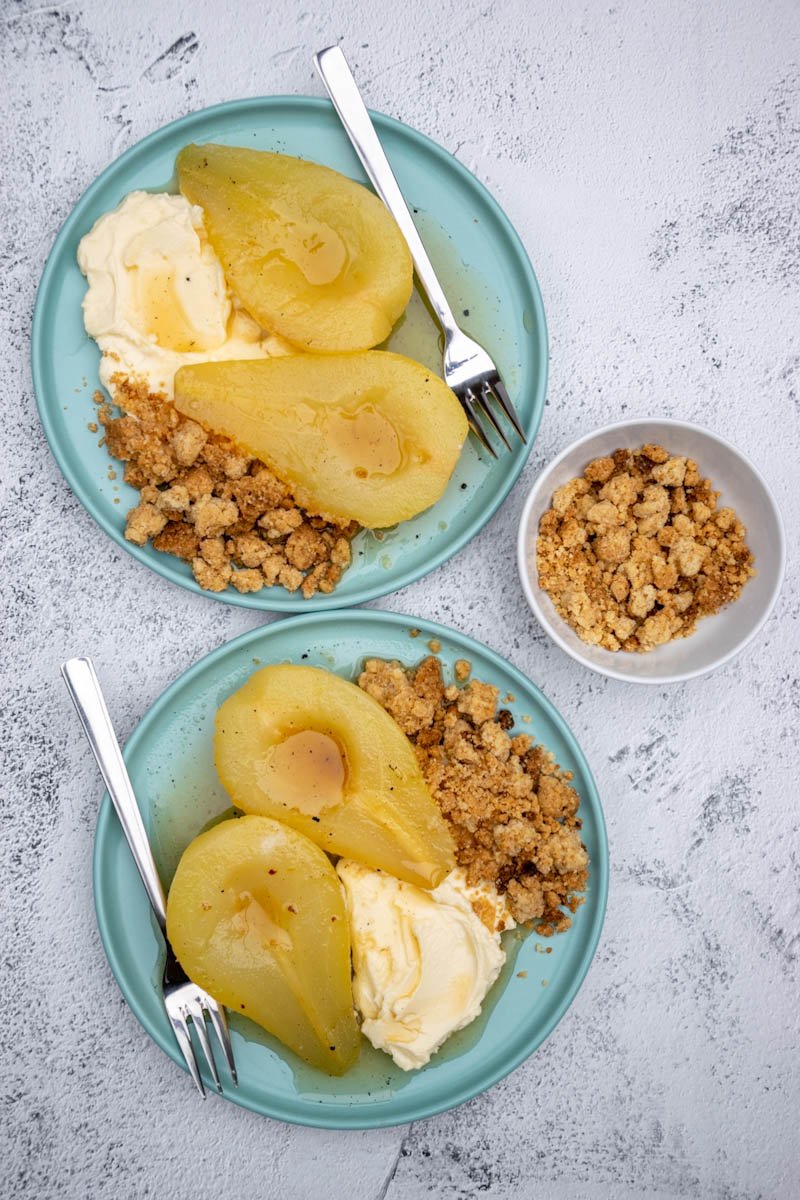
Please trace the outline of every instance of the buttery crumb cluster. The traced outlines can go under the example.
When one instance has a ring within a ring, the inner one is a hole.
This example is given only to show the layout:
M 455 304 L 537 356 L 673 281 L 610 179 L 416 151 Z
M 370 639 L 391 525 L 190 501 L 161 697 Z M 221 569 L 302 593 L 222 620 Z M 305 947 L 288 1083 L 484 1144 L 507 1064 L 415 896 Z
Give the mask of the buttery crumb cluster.
M 736 598 L 754 572 L 744 526 L 731 508 L 717 509 L 718 495 L 708 479 L 703 479 L 694 459 L 670 455 L 662 446 L 648 444 L 637 450 L 618 449 L 610 456 L 592 460 L 583 473 L 554 491 L 551 508 L 541 518 L 537 547 L 539 585 L 548 593 L 559 613 L 585 641 L 608 649 L 643 652 L 694 631 L 699 619 L 712 614 Z
M 308 514 L 293 501 L 290 491 L 261 461 L 250 458 L 230 440 L 182 416 L 165 396 L 151 393 L 146 386 L 118 376 L 115 382 L 115 400 L 124 415 L 115 417 L 109 404 L 100 403 L 99 414 L 110 454 L 126 463 L 124 480 L 140 491 L 141 501 L 127 516 L 125 538 L 140 546 L 150 540 L 155 548 L 190 562 L 196 582 L 207 591 L 219 592 L 231 585 L 243 594 L 278 584 L 292 592 L 300 589 L 306 600 L 318 592 L 331 593 L 351 560 L 350 541 L 359 528 L 354 522 L 344 525 Z
M 538 932 L 545 937 L 569 928 L 572 920 L 564 908 L 573 913 L 583 901 L 588 879 L 589 856 L 580 839 L 579 796 L 570 784 L 571 774 L 560 771 L 551 754 L 525 734 L 513 734 L 514 718 L 508 709 L 498 711 L 499 689 L 474 679 L 468 682 L 470 664 L 461 659 L 455 666 L 456 684 L 445 686 L 440 661 L 431 655 L 415 668 L 406 670 L 398 661 L 367 660 L 358 682 L 392 716 L 413 743 L 424 777 L 453 834 L 458 863 L 467 870 L 468 883 L 491 882 L 506 895 L 513 918 L 520 923 L 536 920 Z

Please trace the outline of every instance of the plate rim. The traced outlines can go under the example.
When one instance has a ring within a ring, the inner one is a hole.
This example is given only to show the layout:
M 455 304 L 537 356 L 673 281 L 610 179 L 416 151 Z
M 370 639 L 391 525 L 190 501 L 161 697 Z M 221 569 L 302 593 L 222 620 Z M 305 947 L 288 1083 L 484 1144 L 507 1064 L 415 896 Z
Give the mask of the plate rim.
M 225 1092 L 225 1098 L 249 1111 L 290 1124 L 316 1128 L 357 1130 L 394 1127 L 446 1112 L 478 1096 L 508 1076 L 541 1046 L 570 1009 L 594 959 L 604 924 L 607 905 L 609 878 L 609 849 L 604 813 L 594 776 L 584 752 L 562 714 L 527 675 L 497 651 L 461 631 L 415 615 L 379 609 L 348 609 L 339 611 L 306 613 L 257 627 L 227 641 L 191 664 L 161 692 L 141 717 L 122 750 L 126 764 L 142 743 L 145 729 L 169 705 L 171 697 L 209 666 L 214 666 L 230 654 L 263 639 L 280 638 L 282 631 L 320 622 L 338 621 L 419 628 L 422 633 L 456 642 L 468 653 L 476 648 L 509 673 L 517 686 L 532 692 L 556 727 L 585 773 L 589 794 L 580 798 L 592 808 L 600 849 L 599 859 L 593 863 L 592 888 L 596 890 L 596 907 L 581 958 L 560 1003 L 534 1036 L 526 1039 L 521 1049 L 480 1080 L 479 1084 L 463 1086 L 444 1102 L 420 1102 L 413 1114 L 399 1118 L 373 1111 L 367 1106 L 329 1108 L 324 1101 L 306 1102 L 307 1111 L 287 1114 L 280 1104 L 269 1099 L 256 1104 L 235 1091 Z M 96 822 L 92 861 L 92 884 L 96 921 L 107 962 L 125 1001 L 150 1039 L 178 1065 L 187 1070 L 177 1045 L 172 1045 L 161 1029 L 150 1029 L 139 1003 L 128 995 L 121 981 L 125 976 L 111 936 L 102 881 L 103 863 L 101 849 L 111 832 L 110 827 L 114 814 L 109 795 L 104 792 Z
M 171 137 L 178 128 L 222 115 L 292 105 L 310 112 L 332 111 L 332 104 L 324 98 L 304 95 L 277 95 L 239 98 L 200 108 L 156 128 L 117 156 L 96 176 L 75 202 L 52 243 L 37 288 L 31 330 L 31 371 L 36 408 L 48 445 L 66 482 L 89 516 L 114 542 L 140 563 L 171 583 L 197 595 L 258 612 L 285 612 L 294 615 L 351 607 L 390 595 L 429 575 L 461 551 L 485 527 L 505 501 L 529 459 L 544 414 L 549 372 L 549 343 L 544 304 L 538 279 L 522 239 L 489 188 L 450 152 L 427 135 L 394 117 L 369 109 L 378 130 L 389 128 L 434 154 L 469 187 L 477 188 L 510 244 L 533 304 L 534 331 L 542 349 L 542 360 L 536 375 L 532 410 L 528 431 L 528 449 L 502 478 L 488 505 L 477 514 L 460 536 L 444 544 L 425 565 L 410 568 L 395 577 L 388 569 L 386 581 L 359 588 L 353 595 L 337 598 L 336 590 L 329 595 L 319 593 L 306 602 L 279 595 L 270 598 L 271 587 L 254 594 L 240 593 L 230 587 L 216 594 L 201 589 L 194 578 L 186 578 L 173 567 L 170 556 L 148 554 L 147 548 L 132 544 L 99 507 L 70 464 L 67 453 L 62 448 L 46 403 L 44 314 L 60 257 L 87 207 L 109 179 L 137 155 Z

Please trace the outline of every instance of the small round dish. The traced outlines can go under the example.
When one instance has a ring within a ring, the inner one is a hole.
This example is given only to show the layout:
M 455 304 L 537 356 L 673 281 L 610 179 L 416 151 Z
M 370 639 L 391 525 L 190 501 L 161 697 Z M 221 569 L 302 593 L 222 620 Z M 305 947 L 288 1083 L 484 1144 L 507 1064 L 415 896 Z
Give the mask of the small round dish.
M 777 598 L 783 578 L 786 552 L 782 519 L 769 486 L 752 463 L 725 439 L 697 425 L 670 419 L 620 421 L 595 431 L 566 447 L 538 477 L 524 505 L 518 532 L 517 554 L 519 574 L 525 596 L 537 620 L 558 646 L 589 669 L 618 680 L 648 684 L 676 683 L 707 674 L 733 659 L 755 636 L 766 621 Z M 697 460 L 702 475 L 721 493 L 720 505 L 733 507 L 747 528 L 747 540 L 755 560 L 756 575 L 745 586 L 739 598 L 715 615 L 701 620 L 692 636 L 676 640 L 646 653 L 614 652 L 585 643 L 557 612 L 549 596 L 539 587 L 536 568 L 536 544 L 540 519 L 550 506 L 554 490 L 581 473 L 590 461 L 621 448 L 634 448 L 647 443 L 661 444 L 674 455 L 684 455 Z
M 207 821 L 230 805 L 213 765 L 213 733 L 216 708 L 261 665 L 287 662 L 320 666 L 353 681 L 367 657 L 383 657 L 414 665 L 428 653 L 431 639 L 450 679 L 456 659 L 470 659 L 474 677 L 497 686 L 520 729 L 550 749 L 563 768 L 569 770 L 581 799 L 582 839 L 590 855 L 590 876 L 585 902 L 576 910 L 571 929 L 549 940 L 546 955 L 535 932 L 519 940 L 515 930 L 503 936 L 508 959 L 476 1022 L 453 1036 L 426 1067 L 406 1074 L 364 1040 L 359 1062 L 339 1079 L 310 1068 L 256 1026 L 232 1012 L 231 1029 L 240 1085 L 236 1090 L 223 1083 L 225 1098 L 266 1116 L 310 1126 L 357 1129 L 396 1125 L 428 1117 L 468 1100 L 508 1074 L 540 1045 L 569 1008 L 591 963 L 603 925 L 608 879 L 608 849 L 600 800 L 586 759 L 563 718 L 533 683 L 493 651 L 462 634 L 424 620 L 378 610 L 355 610 L 292 617 L 246 633 L 200 660 L 164 692 L 143 719 L 125 746 L 125 759 L 163 881 L 170 882 L 181 852 Z M 150 1036 L 178 1064 L 186 1068 L 170 1029 L 160 992 L 163 944 L 118 821 L 106 795 L 98 817 L 94 857 L 94 895 L 100 933 L 111 968 L 128 1003 Z
M 358 605 L 408 585 L 442 564 L 476 535 L 502 503 L 527 460 L 543 412 L 547 373 L 547 339 L 543 304 L 534 272 L 518 235 L 488 190 L 454 157 L 424 135 L 391 118 L 373 113 L 374 121 L 455 313 L 467 332 L 482 343 L 497 362 L 528 437 L 494 461 L 469 437 L 444 495 L 432 508 L 388 531 L 358 533 L 353 545 L 354 560 L 332 595 L 318 593 L 309 600 L 278 586 L 243 595 L 231 587 L 217 594 L 200 589 L 188 564 L 147 544 L 141 548 L 124 538 L 126 515 L 140 496 L 111 469 L 119 466 L 98 443 L 94 394 L 98 384 L 99 351 L 84 331 L 81 304 L 87 286 L 75 260 L 79 242 L 97 220 L 133 190 L 176 191 L 175 157 L 189 142 L 215 142 L 270 150 L 316 161 L 364 183 L 367 179 L 330 102 L 318 98 L 277 96 L 234 101 L 195 112 L 152 133 L 117 159 L 91 184 L 68 217 L 52 248 L 39 286 L 32 330 L 32 373 L 40 419 L 55 458 L 72 489 L 92 517 L 127 553 L 175 584 L 216 600 L 261 611 L 294 613 Z M 387 343 L 387 347 L 441 370 L 436 330 L 417 295 Z

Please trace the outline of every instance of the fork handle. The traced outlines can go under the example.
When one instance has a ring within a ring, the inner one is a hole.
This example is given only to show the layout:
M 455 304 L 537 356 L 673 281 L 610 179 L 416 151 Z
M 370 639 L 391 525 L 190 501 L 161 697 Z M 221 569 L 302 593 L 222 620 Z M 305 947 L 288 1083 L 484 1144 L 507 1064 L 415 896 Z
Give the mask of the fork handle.
M 343 126 L 373 186 L 397 223 L 410 249 L 418 278 L 448 339 L 457 326 L 454 316 L 414 222 L 345 57 L 340 47 L 333 45 L 314 55 L 315 64 Z
M 89 658 L 73 658 L 62 665 L 61 672 L 113 804 L 159 925 L 165 932 L 166 924 L 166 900 L 140 812 L 93 664 Z

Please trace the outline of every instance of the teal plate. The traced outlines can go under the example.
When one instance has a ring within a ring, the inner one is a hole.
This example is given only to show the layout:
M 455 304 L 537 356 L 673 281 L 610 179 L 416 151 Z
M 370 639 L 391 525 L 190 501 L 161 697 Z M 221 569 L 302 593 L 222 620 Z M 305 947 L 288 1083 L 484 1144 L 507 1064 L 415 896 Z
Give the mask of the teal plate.
M 543 943 L 533 934 L 504 934 L 508 961 L 477 1022 L 452 1037 L 426 1068 L 407 1074 L 363 1040 L 360 1061 L 341 1079 L 330 1078 L 306 1065 L 253 1024 L 232 1013 L 231 1026 L 240 1087 L 225 1086 L 225 1097 L 262 1115 L 311 1126 L 354 1129 L 396 1125 L 427 1117 L 466 1101 L 508 1074 L 537 1048 L 568 1009 L 588 969 L 602 928 L 607 893 L 608 855 L 603 815 L 592 775 L 579 746 L 559 713 L 530 681 L 497 654 L 462 634 L 429 622 L 380 611 L 362 610 L 327 614 L 310 614 L 256 629 L 219 648 L 187 671 L 155 703 L 127 743 L 125 758 L 164 882 L 170 881 L 182 850 L 206 823 L 230 805 L 213 767 L 212 742 L 215 711 L 262 664 L 290 662 L 317 665 L 354 680 L 365 657 L 384 657 L 412 665 L 428 653 L 427 641 L 437 639 L 446 673 L 460 657 L 472 661 L 474 676 L 495 685 L 516 718 L 516 730 L 529 732 L 554 752 L 560 765 L 571 770 L 581 799 L 582 835 L 591 858 L 590 887 L 570 930 Z M 100 809 L 94 854 L 94 890 L 99 929 L 110 965 L 127 1000 L 148 1033 L 175 1062 L 184 1065 L 167 1022 L 160 993 L 162 942 L 108 796 Z
M 536 434 L 543 411 L 547 370 L 547 343 L 544 313 L 536 278 L 518 236 L 490 194 L 454 157 L 423 135 L 386 116 L 372 115 L 453 307 L 467 331 L 480 340 L 496 359 L 529 438 L 525 447 L 516 439 L 513 450 L 490 462 L 470 437 L 443 498 L 427 512 L 383 534 L 361 533 L 354 543 L 354 562 L 333 595 L 318 594 L 308 601 L 277 586 L 244 596 L 230 588 L 214 597 L 224 602 L 267 611 L 296 612 L 353 606 L 403 587 L 445 562 L 472 538 L 499 507 L 521 471 Z M 130 554 L 176 584 L 202 594 L 186 562 L 124 540 L 125 513 L 138 502 L 138 494 L 119 479 L 109 479 L 109 468 L 117 465 L 86 426 L 97 417 L 92 397 L 98 386 L 99 351 L 83 330 L 81 305 L 86 284 L 76 264 L 77 245 L 99 216 L 116 206 L 131 189 L 175 190 L 174 163 L 177 152 L 190 141 L 213 141 L 268 149 L 313 159 L 365 183 L 365 176 L 329 102 L 305 97 L 272 97 L 237 101 L 202 110 L 163 127 L 127 151 L 90 185 L 59 233 L 43 273 L 34 314 L 32 360 L 34 386 L 42 424 L 55 457 L 78 498 L 103 529 Z M 441 372 L 438 332 L 416 292 L 408 311 L 386 345 Z

